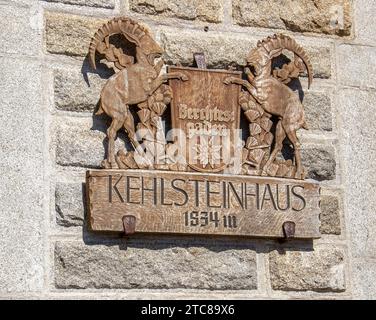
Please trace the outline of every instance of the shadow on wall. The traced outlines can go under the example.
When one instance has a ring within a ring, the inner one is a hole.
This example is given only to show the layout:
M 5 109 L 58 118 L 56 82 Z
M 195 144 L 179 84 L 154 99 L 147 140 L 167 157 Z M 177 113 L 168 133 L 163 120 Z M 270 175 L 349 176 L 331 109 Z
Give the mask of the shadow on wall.
M 101 63 L 100 62 L 99 58 L 96 59 L 96 65 L 97 67 L 95 71 L 90 65 L 89 60 L 88 54 L 83 61 L 81 69 L 81 72 L 85 81 L 90 88 L 90 83 L 88 77 L 88 73 L 91 73 L 99 75 L 101 79 L 107 79 L 113 75 L 114 73 L 112 70 L 106 67 Z

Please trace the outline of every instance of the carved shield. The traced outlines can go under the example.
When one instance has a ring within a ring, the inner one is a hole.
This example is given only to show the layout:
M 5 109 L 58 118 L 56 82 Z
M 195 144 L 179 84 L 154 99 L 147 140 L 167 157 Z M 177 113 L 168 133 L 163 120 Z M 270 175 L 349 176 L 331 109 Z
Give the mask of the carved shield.
M 188 165 L 193 171 L 208 172 L 221 172 L 235 160 L 234 156 L 237 148 L 235 139 L 239 136 L 240 110 L 238 102 L 240 90 L 240 86 L 232 84 L 226 85 L 223 81 L 228 77 L 234 77 L 241 78 L 241 73 L 223 70 L 213 70 L 182 67 L 169 67 L 168 72 L 178 72 L 183 73 L 188 77 L 188 81 L 170 80 L 170 85 L 173 92 L 173 99 L 171 104 L 172 112 L 172 122 L 175 138 L 178 142 L 179 148 L 185 156 Z M 238 153 L 242 151 L 239 147 Z

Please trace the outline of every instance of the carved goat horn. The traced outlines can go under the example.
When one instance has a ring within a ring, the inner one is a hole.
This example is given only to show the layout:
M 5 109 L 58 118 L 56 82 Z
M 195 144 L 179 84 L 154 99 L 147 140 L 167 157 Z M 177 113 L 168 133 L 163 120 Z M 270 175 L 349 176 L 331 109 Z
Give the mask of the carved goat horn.
M 96 32 L 92 38 L 89 48 L 89 61 L 92 68 L 96 70 L 95 55 L 96 51 L 99 43 L 103 41 L 107 37 L 117 34 L 123 34 L 129 41 L 134 43 L 139 47 L 141 38 L 148 33 L 147 29 L 136 22 L 129 18 L 123 17 L 121 18 L 115 18 L 111 20 L 106 23 Z
M 288 36 L 281 34 L 279 34 L 272 37 L 268 37 L 267 39 L 262 41 L 263 47 L 270 53 L 278 49 L 286 49 L 293 52 L 296 55 L 303 60 L 303 62 L 307 70 L 308 76 L 308 87 L 309 89 L 313 80 L 313 68 L 309 58 L 303 47 L 298 44 L 295 40 Z M 273 58 L 273 56 L 270 57 Z

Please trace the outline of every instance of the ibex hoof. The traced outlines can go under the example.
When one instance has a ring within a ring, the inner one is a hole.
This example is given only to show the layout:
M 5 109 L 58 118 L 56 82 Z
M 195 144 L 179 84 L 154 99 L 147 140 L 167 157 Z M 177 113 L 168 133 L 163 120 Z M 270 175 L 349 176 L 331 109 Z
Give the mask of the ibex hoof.
M 295 179 L 302 180 L 304 180 L 305 176 L 305 175 L 304 171 L 300 170 L 302 171 L 297 171 L 295 175 Z
M 111 168 L 110 167 L 109 161 L 106 159 L 101 162 L 101 167 L 107 169 Z
M 117 169 L 119 168 L 117 162 L 116 164 L 116 160 L 115 162 L 111 162 L 107 159 L 104 159 L 106 160 L 103 160 L 101 164 L 102 168 L 109 169 Z
M 188 81 L 189 79 L 187 75 L 183 74 L 180 76 L 180 79 L 183 81 Z

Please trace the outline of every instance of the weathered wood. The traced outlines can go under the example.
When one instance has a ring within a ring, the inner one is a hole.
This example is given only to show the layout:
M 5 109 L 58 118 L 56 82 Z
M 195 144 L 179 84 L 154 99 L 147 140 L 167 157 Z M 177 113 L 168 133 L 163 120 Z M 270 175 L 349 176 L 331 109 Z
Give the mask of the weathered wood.
M 150 233 L 199 234 L 280 238 L 285 237 L 283 225 L 288 221 L 295 224 L 294 238 L 320 238 L 319 225 L 319 184 L 310 182 L 276 178 L 195 173 L 148 170 L 89 170 L 87 174 L 87 190 L 90 228 L 94 231 L 103 231 L 124 232 L 123 216 L 133 215 L 136 219 L 135 232 Z
M 246 144 L 246 148 L 250 150 L 254 147 L 257 147 L 258 145 L 258 140 L 255 138 L 251 136 L 249 137 L 248 138 Z
M 262 117 L 260 122 L 260 126 L 267 132 L 269 132 L 273 124 L 273 122 L 267 117 Z
M 107 158 L 101 163 L 105 169 L 146 169 L 234 173 L 247 172 L 248 163 L 242 163 L 240 158 L 243 141 L 237 141 L 241 135 L 236 131 L 240 129 L 240 108 L 244 113 L 245 117 L 249 122 L 249 135 L 257 140 L 257 144 L 248 144 L 244 147 L 250 150 L 255 148 L 262 149 L 267 153 L 264 160 L 251 166 L 262 175 L 275 174 L 277 156 L 282 150 L 284 139 L 288 138 L 294 148 L 294 179 L 304 179 L 305 175 L 300 153 L 300 143 L 295 132 L 301 128 L 308 129 L 304 113 L 304 109 L 299 99 L 286 84 L 307 69 L 309 86 L 312 81 L 312 66 L 306 52 L 294 39 L 281 34 L 269 37 L 257 43 L 257 47 L 251 50 L 246 59 L 247 65 L 244 72 L 228 70 L 206 70 L 204 52 L 194 54 L 198 69 L 178 66 L 169 66 L 167 75 L 162 72 L 164 64 L 163 59 L 155 60 L 163 55 L 163 49 L 153 38 L 149 30 L 140 23 L 128 17 L 116 17 L 104 24 L 93 36 L 89 49 L 89 60 L 93 68 L 96 69 L 96 52 L 104 59 L 99 61 L 116 72 L 107 82 L 102 89 L 97 114 L 105 113 L 113 120 L 107 131 Z M 115 150 L 115 139 L 119 130 L 125 130 L 135 150 Z M 279 70 L 273 70 L 272 60 L 281 55 L 285 49 L 294 53 L 294 61 L 284 66 Z M 162 116 L 171 104 L 172 130 L 165 133 Z M 120 47 L 110 41 L 113 35 L 121 35 L 124 41 Z M 172 132 L 180 129 L 187 138 L 180 139 Z M 138 107 L 136 123 L 129 109 Z M 242 86 L 248 91 L 240 91 Z M 276 128 L 271 132 L 274 123 Z M 242 79 L 243 73 L 247 80 Z
M 256 120 L 256 119 L 260 117 L 260 113 L 258 111 L 254 110 L 248 110 L 244 112 L 245 115 L 250 122 L 252 122 Z
M 278 117 L 275 135 L 275 143 L 269 158 L 263 167 L 263 174 L 274 173 L 275 170 L 270 168 L 275 160 L 277 155 L 282 149 L 284 139 L 287 137 L 294 147 L 294 153 L 296 168 L 294 177 L 297 179 L 304 179 L 305 175 L 305 171 L 302 164 L 300 150 L 300 143 L 295 132 L 301 128 L 308 129 L 303 106 L 298 97 L 286 84 L 294 78 L 297 78 L 305 68 L 308 74 L 308 88 L 310 87 L 313 77 L 312 65 L 305 50 L 292 38 L 282 34 L 278 34 L 258 42 L 257 47 L 251 50 L 247 57 L 247 68 L 244 70 L 248 77 L 248 81 L 232 77 L 225 79 L 225 84 L 237 84 L 247 89 L 251 103 L 269 115 L 273 115 Z M 294 53 L 295 61 L 288 65 L 283 67 L 283 69 L 272 73 L 273 69 L 272 60 L 281 55 L 284 50 L 288 50 Z M 265 130 L 270 129 L 273 124 L 266 119 L 261 127 Z M 255 128 L 254 123 L 250 124 L 250 134 L 255 135 L 259 133 Z M 247 105 L 244 94 L 241 100 L 241 105 Z M 255 121 L 248 117 L 251 122 Z M 252 67 L 253 71 L 248 67 Z
M 251 136 L 255 136 L 261 133 L 261 129 L 260 125 L 257 124 L 257 123 L 253 123 L 249 125 L 250 131 Z
M 287 173 L 289 169 L 289 167 L 285 164 L 279 164 L 278 169 L 276 175 L 276 176 L 280 177 L 284 177 Z
M 304 49 L 288 36 L 275 35 L 262 41 L 249 53 L 244 74 L 248 80 L 242 80 L 242 72 L 230 70 L 207 70 L 203 53 L 194 54 L 198 68 L 170 66 L 167 73 L 162 73 L 164 61 L 155 59 L 161 57 L 163 50 L 144 26 L 131 18 L 119 17 L 108 21 L 93 36 L 89 50 L 89 62 L 96 69 L 96 52 L 102 57 L 102 62 L 116 72 L 103 87 L 97 114 L 105 113 L 113 120 L 107 131 L 107 157 L 102 163 L 103 171 L 93 170 L 87 172 L 87 195 L 89 210 L 89 227 L 95 231 L 113 231 L 129 235 L 136 232 L 229 235 L 280 238 L 319 238 L 319 188 L 317 184 L 303 181 L 305 174 L 300 155 L 300 145 L 295 130 L 308 127 L 305 121 L 304 110 L 298 98 L 286 84 L 307 68 L 309 84 L 312 80 L 312 66 Z M 284 48 L 294 53 L 294 61 L 281 69 L 273 72 L 272 60 L 283 53 Z M 135 150 L 115 150 L 115 139 L 119 130 L 125 130 Z M 285 138 L 289 139 L 294 148 L 294 161 L 275 160 L 282 149 Z M 240 111 L 249 122 L 248 140 L 244 143 L 240 131 Z M 166 132 L 162 118 L 170 105 L 171 111 L 172 131 Z M 118 47 L 110 42 L 113 35 L 122 35 L 124 47 Z M 137 108 L 137 120 L 132 117 L 131 107 Z M 294 178 L 299 180 L 268 178 L 263 176 Z
M 171 103 L 171 112 L 172 126 L 179 135 L 179 149 L 184 150 L 187 163 L 191 170 L 203 172 L 219 172 L 225 169 L 235 154 L 236 143 L 234 142 L 237 130 L 240 124 L 240 109 L 238 104 L 240 89 L 237 85 L 225 85 L 223 80 L 230 76 L 240 79 L 242 73 L 224 70 L 212 70 L 170 66 L 167 73 L 177 73 L 185 75 L 189 80 L 183 82 L 177 79 L 171 79 L 169 83 L 174 97 Z
M 144 153 L 136 137 L 136 132 L 133 117 L 129 109 L 131 105 L 137 105 L 141 110 L 148 106 L 154 114 L 143 120 L 143 125 L 148 125 L 155 114 L 160 117 L 165 110 L 169 94 L 163 83 L 170 79 L 189 80 L 182 74 L 178 73 L 160 74 L 163 66 L 163 60 L 156 63 L 155 59 L 163 55 L 163 50 L 153 38 L 148 29 L 132 19 L 125 17 L 119 17 L 111 20 L 104 24 L 93 36 L 89 49 L 89 60 L 92 68 L 96 70 L 96 51 L 104 57 L 103 61 L 116 72 L 103 87 L 98 110 L 96 114 L 106 114 L 113 119 L 107 133 L 108 142 L 107 153 L 107 158 L 102 162 L 102 166 L 109 169 L 127 166 L 127 164 L 116 160 L 115 153 L 115 141 L 117 133 L 121 128 L 125 129 L 132 145 L 139 154 Z M 120 34 L 135 46 L 135 57 L 129 56 L 123 52 L 122 48 L 118 48 L 110 43 L 110 36 Z M 162 97 L 160 102 L 155 96 Z

